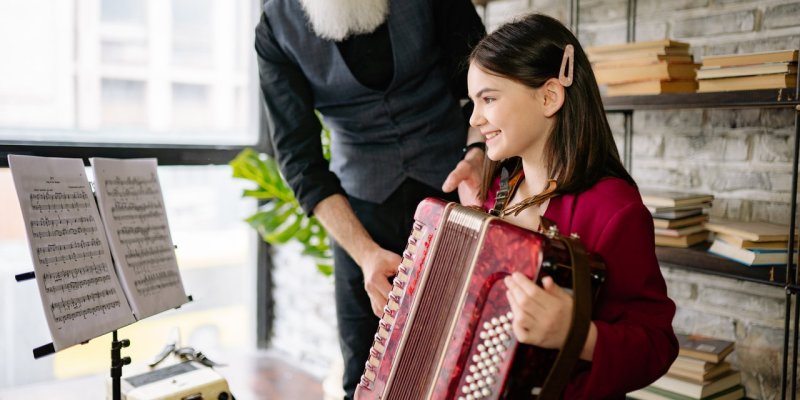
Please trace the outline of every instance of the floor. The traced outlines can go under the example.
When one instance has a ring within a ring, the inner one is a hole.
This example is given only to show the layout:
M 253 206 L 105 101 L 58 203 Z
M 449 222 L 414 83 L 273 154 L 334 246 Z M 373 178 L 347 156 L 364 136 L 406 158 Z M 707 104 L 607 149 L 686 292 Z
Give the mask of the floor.
M 321 379 L 312 375 L 281 359 L 279 355 L 268 353 L 236 357 L 237 361 L 228 366 L 217 368 L 218 372 L 225 378 L 231 391 L 237 400 L 320 400 L 324 398 Z M 0 388 L 0 400 L 54 399 L 63 400 L 103 399 L 106 395 L 105 383 L 107 374 L 77 379 L 42 383 L 11 388 Z

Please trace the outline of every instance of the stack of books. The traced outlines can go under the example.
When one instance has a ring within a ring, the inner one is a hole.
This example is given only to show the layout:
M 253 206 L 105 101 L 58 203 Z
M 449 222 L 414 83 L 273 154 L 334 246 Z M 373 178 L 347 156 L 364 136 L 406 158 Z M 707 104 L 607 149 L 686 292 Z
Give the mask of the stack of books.
M 679 355 L 666 374 L 648 387 L 628 394 L 629 398 L 645 400 L 657 400 L 674 399 L 683 400 L 700 399 L 729 400 L 740 399 L 744 397 L 744 389 L 741 385 L 741 372 L 734 369 L 724 359 L 734 350 L 734 342 L 696 335 L 677 334 L 680 345 Z
M 704 211 L 711 207 L 714 196 L 710 194 L 687 193 L 672 191 L 649 190 L 643 189 L 641 194 L 643 202 L 653 216 L 655 232 L 655 244 L 661 246 L 685 248 L 706 241 L 708 237 L 708 232 L 703 223 L 708 220 L 708 216 Z
M 701 69 L 696 73 L 699 84 L 698 92 L 709 92 L 766 89 L 795 88 L 797 84 L 797 72 L 798 50 L 793 50 L 704 57 Z
M 696 71 L 699 66 L 693 62 L 693 57 L 689 51 L 689 44 L 670 40 L 652 41 L 593 47 L 586 50 L 592 64 L 598 83 L 608 85 L 606 95 L 611 96 L 653 94 L 683 92 L 695 92 L 697 88 Z
M 721 221 L 705 222 L 705 228 L 715 234 L 714 240 L 708 252 L 729 259 L 748 266 L 765 266 L 786 265 L 788 257 L 789 226 L 760 222 Z M 795 259 L 797 259 L 797 250 L 795 250 Z

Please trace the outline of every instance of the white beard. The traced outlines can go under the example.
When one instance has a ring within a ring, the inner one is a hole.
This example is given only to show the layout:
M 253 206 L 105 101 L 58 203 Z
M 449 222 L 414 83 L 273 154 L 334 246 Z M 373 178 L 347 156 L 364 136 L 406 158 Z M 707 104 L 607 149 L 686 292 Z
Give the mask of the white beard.
M 389 0 L 299 0 L 314 31 L 320 38 L 329 40 L 340 41 L 352 35 L 372 32 L 384 22 L 389 12 Z

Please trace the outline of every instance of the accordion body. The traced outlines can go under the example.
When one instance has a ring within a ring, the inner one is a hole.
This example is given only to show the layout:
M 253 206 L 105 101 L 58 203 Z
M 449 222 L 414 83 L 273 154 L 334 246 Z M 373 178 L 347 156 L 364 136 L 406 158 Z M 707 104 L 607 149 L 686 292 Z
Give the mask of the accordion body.
M 517 343 L 511 328 L 511 314 L 503 278 L 517 271 L 538 282 L 547 274 L 560 286 L 571 287 L 573 257 L 566 240 L 521 228 L 475 209 L 430 198 L 420 203 L 415 214 L 415 222 L 367 361 L 355 397 L 359 400 L 387 399 L 392 400 L 534 398 L 541 390 L 560 352 Z M 596 288 L 603 279 L 604 267 L 599 258 L 587 256 L 592 285 Z

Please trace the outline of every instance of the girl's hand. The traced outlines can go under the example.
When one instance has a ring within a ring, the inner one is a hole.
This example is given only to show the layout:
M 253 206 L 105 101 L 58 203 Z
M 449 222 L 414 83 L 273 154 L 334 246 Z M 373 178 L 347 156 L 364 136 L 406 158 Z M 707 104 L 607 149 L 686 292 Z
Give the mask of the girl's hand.
M 560 349 L 565 342 L 571 323 L 573 304 L 573 297 L 552 281 L 552 277 L 544 277 L 542 281 L 543 287 L 537 285 L 523 274 L 516 272 L 503 280 L 508 289 L 506 294 L 513 314 L 512 329 L 518 341 L 548 349 Z

